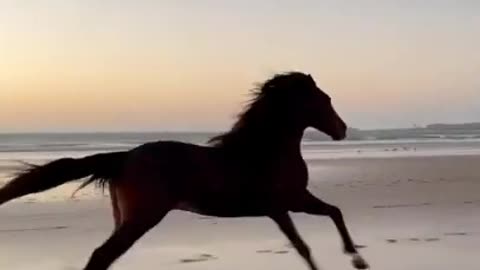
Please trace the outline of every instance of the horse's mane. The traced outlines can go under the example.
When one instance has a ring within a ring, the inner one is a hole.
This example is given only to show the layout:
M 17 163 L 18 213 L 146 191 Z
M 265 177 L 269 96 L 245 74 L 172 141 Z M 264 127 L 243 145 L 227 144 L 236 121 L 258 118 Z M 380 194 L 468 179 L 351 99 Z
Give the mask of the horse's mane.
M 272 127 L 276 124 L 275 121 L 281 121 L 271 116 L 276 113 L 280 113 L 281 109 L 278 105 L 285 104 L 278 99 L 288 99 L 288 95 L 281 95 L 280 91 L 284 88 L 288 81 L 300 79 L 311 79 L 309 75 L 299 72 L 279 73 L 262 83 L 256 84 L 256 87 L 251 90 L 251 98 L 241 113 L 237 115 L 237 120 L 233 126 L 229 131 L 209 139 L 209 143 L 215 146 L 223 146 L 234 145 L 242 140 L 246 139 L 251 142 L 253 136 L 258 137 L 265 134 Z

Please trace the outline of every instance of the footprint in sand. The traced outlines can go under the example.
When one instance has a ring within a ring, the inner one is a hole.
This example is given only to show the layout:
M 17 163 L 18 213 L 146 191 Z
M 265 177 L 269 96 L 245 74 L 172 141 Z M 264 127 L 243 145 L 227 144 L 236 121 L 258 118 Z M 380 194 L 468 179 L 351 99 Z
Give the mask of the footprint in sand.
M 413 207 L 428 206 L 432 205 L 431 203 L 427 202 L 423 203 L 413 204 L 401 204 L 383 205 L 377 205 L 373 206 L 373 208 L 380 209 L 399 208 L 408 208 Z
M 441 238 L 436 237 L 422 238 L 413 237 L 402 240 L 394 239 L 386 239 L 386 242 L 389 243 L 393 244 L 394 243 L 398 243 L 399 241 L 403 241 L 418 242 L 422 241 L 427 242 L 436 242 L 441 240 Z M 453 235 L 455 234 L 451 234 L 449 235 Z M 444 234 L 447 235 L 449 234 Z
M 209 254 L 200 254 L 192 258 L 188 258 L 180 259 L 180 263 L 189 263 L 202 262 L 206 261 L 215 260 L 218 258 L 213 255 Z
M 467 204 L 473 204 L 480 203 L 480 200 L 471 200 L 469 201 L 465 201 L 462 203 Z
M 256 253 L 262 254 L 273 253 L 273 251 L 271 250 L 257 250 Z
M 466 236 L 469 234 L 465 232 L 452 232 L 450 233 L 446 233 L 443 235 L 448 236 Z
M 63 230 L 68 228 L 68 226 L 54 226 L 50 227 L 44 227 L 32 228 L 8 229 L 4 229 L 0 230 L 0 233 L 2 233 L 9 232 L 7 233 L 13 232 L 17 232 L 36 231 L 44 231 L 59 230 Z
M 257 250 L 256 253 L 261 254 L 286 254 L 291 252 L 288 250 L 277 250 L 265 249 L 263 250 Z M 288 247 L 286 248 L 291 248 L 289 247 Z
M 440 241 L 440 238 L 425 238 L 424 241 L 429 242 L 433 242 Z

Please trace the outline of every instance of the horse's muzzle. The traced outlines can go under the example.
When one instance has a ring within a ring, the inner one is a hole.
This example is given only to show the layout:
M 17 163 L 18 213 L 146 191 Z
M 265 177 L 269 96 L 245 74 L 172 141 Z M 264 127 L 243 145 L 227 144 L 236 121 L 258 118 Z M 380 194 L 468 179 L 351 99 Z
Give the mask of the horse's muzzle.
M 335 141 L 340 141 L 345 139 L 346 137 L 346 132 L 342 132 L 344 133 L 332 136 L 332 139 Z
M 335 131 L 331 136 L 333 140 L 337 141 L 344 140 L 347 136 L 347 126 L 340 118 L 336 123 Z

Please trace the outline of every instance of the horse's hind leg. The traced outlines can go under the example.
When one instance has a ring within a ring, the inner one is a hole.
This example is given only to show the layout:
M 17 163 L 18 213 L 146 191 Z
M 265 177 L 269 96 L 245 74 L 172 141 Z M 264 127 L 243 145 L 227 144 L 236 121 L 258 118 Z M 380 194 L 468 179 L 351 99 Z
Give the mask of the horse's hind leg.
M 84 269 L 87 270 L 107 270 L 110 265 L 123 254 L 139 239 L 149 230 L 157 224 L 161 219 L 156 219 L 144 220 L 139 219 L 125 222 L 118 227 L 107 241 L 93 252 L 87 265 Z
M 121 213 L 119 203 L 117 197 L 116 189 L 113 183 L 110 183 L 109 186 L 109 190 L 111 201 L 112 208 L 112 212 L 114 220 L 115 229 L 116 231 L 119 227 L 121 223 Z
M 366 261 L 361 257 L 357 251 L 346 226 L 341 210 L 337 207 L 326 203 L 317 198 L 309 192 L 307 191 L 301 199 L 302 203 L 300 203 L 294 211 L 299 211 L 315 215 L 320 215 L 329 216 L 333 221 L 342 239 L 344 247 L 346 253 L 350 254 L 353 258 L 352 262 L 355 268 L 360 269 L 366 269 L 369 267 Z
M 127 251 L 133 244 L 152 228 L 161 221 L 162 218 L 167 214 L 170 209 L 165 209 L 162 211 L 157 211 L 154 213 L 147 213 L 153 216 L 147 216 L 143 213 L 137 217 L 131 217 L 127 220 L 122 221 L 118 228 L 114 231 L 110 238 L 94 251 L 91 256 L 89 261 L 84 270 L 107 270 L 111 264 Z
M 286 213 L 271 215 L 270 218 L 277 224 L 280 229 L 289 240 L 294 247 L 307 263 L 311 270 L 318 270 L 317 266 L 311 255 L 310 249 L 301 237 L 298 232 L 290 216 Z
M 93 252 L 87 265 L 84 270 L 106 270 L 116 260 L 121 256 L 138 240 L 147 232 L 162 220 L 174 205 L 173 200 L 159 187 L 142 186 L 140 187 L 125 178 L 118 180 L 114 186 L 115 199 L 114 200 L 121 217 L 120 224 L 107 240 Z

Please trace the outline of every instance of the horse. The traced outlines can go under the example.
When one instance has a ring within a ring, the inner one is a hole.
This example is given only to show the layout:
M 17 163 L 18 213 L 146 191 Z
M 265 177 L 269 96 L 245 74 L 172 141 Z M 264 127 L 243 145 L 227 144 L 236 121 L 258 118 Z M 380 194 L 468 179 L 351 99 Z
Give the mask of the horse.
M 28 165 L 13 179 L 0 189 L 0 205 L 24 195 L 41 192 L 74 180 L 85 179 L 80 189 L 92 183 L 104 188 L 108 186 L 113 211 L 114 229 L 110 237 L 92 252 L 84 270 L 106 270 L 147 232 L 155 226 L 172 210 L 182 210 L 209 216 L 230 218 L 241 217 L 266 217 L 271 219 L 286 237 L 311 270 L 319 270 L 311 254 L 310 248 L 302 238 L 294 225 L 290 213 L 303 213 L 330 217 L 338 230 L 345 253 L 351 256 L 353 266 L 358 269 L 368 269 L 368 264 L 358 252 L 345 224 L 342 212 L 338 207 L 324 202 L 308 191 L 308 169 L 301 153 L 301 141 L 306 128 L 313 128 L 338 141 L 346 138 L 347 126 L 334 109 L 330 96 L 319 88 L 311 75 L 296 71 L 275 74 L 252 90 L 252 98 L 229 131 L 212 138 L 205 145 L 193 144 L 172 140 L 145 143 L 128 151 L 100 153 L 80 158 L 61 158 L 42 165 Z

